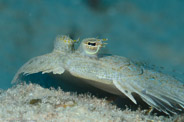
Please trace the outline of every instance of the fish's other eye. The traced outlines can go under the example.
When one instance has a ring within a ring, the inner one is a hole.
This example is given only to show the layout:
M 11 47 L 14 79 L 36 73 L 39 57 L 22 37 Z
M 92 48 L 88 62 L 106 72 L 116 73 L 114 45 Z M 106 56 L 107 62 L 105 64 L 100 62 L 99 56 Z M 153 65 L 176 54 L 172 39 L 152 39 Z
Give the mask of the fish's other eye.
M 96 43 L 94 43 L 88 42 L 88 45 L 95 46 L 96 46 Z

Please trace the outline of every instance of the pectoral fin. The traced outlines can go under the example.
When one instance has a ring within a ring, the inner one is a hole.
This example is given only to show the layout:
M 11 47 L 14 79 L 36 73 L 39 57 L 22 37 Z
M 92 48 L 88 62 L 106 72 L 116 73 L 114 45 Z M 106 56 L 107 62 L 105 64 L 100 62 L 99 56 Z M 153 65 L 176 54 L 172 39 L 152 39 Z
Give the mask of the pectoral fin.
M 123 86 L 125 86 L 124 88 L 121 84 L 121 82 L 114 80 L 113 83 L 121 92 L 127 96 L 130 100 L 136 104 L 137 104 L 137 103 L 132 94 L 130 94 L 134 91 L 130 91 L 129 87 L 128 89 L 126 85 Z
M 47 54 L 33 58 L 31 59 L 20 68 L 14 77 L 12 81 L 12 83 L 15 83 L 19 78 L 20 74 L 27 75 L 35 73 L 42 72 L 42 74 L 47 73 L 53 72 L 53 74 L 62 74 L 65 70 L 62 66 L 62 61 L 60 59 L 61 57 L 59 53 L 50 53 L 48 54 Z

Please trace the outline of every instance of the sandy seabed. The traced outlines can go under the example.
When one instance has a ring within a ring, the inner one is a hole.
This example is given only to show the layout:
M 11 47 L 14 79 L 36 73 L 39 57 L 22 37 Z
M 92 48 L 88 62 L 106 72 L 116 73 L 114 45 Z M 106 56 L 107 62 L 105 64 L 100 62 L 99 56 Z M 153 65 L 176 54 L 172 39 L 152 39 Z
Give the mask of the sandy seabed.
M 26 84 L 22 83 L 24 84 L 19 84 L 5 91 L 0 91 L 0 121 L 18 122 L 22 121 L 27 122 L 40 122 L 44 121 L 61 122 L 66 122 L 70 121 L 75 122 L 87 121 L 96 122 L 124 122 L 143 122 L 141 121 L 152 122 L 157 121 L 172 122 L 170 121 L 180 122 L 184 121 L 184 117 L 180 115 L 180 116 L 167 117 L 161 116 L 146 115 L 144 111 L 136 110 L 138 111 L 132 111 L 127 109 L 125 110 L 121 110 L 114 105 L 110 104 L 107 100 L 94 97 L 87 94 L 81 95 L 73 94 L 75 93 L 65 92 L 60 89 L 47 89 L 35 84 Z

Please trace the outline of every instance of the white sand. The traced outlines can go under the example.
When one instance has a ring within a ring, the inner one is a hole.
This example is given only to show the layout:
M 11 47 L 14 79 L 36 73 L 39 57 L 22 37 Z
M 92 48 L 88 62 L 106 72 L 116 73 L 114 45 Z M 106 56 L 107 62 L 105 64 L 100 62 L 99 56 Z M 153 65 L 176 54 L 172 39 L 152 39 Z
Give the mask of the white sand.
M 0 92 L 0 121 L 20 122 L 21 121 L 30 122 L 55 121 L 53 122 L 78 121 L 87 121 L 96 122 L 94 121 L 112 122 L 110 121 L 120 122 L 124 121 L 129 122 L 147 121 L 148 122 L 157 121 L 161 121 L 168 122 L 173 121 L 177 119 L 177 122 L 184 120 L 182 116 L 178 117 L 171 117 L 169 118 L 161 116 L 157 116 L 145 115 L 143 111 L 131 111 L 127 109 L 123 111 L 110 104 L 107 100 L 89 96 L 90 95 L 80 95 L 72 94 L 69 92 L 63 92 L 60 88 L 59 90 L 51 89 L 46 89 L 34 84 L 20 84 L 15 87 L 11 88 L 6 91 Z

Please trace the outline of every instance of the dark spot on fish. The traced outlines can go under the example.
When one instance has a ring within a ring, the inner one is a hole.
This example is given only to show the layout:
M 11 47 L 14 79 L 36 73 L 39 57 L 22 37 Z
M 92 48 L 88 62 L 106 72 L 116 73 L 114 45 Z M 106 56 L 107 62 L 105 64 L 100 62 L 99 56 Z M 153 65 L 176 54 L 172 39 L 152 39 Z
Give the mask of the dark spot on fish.
M 28 64 L 30 64 L 34 61 L 32 59 Z

